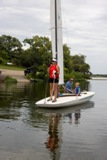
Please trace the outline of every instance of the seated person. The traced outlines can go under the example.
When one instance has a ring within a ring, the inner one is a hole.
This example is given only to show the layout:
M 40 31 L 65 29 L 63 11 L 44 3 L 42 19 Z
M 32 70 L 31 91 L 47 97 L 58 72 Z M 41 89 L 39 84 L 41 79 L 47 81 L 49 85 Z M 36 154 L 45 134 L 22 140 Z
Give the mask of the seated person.
M 58 84 L 58 97 L 61 97 L 62 95 L 62 93 L 60 91 L 60 86 Z
M 75 92 L 76 96 L 80 95 L 80 86 L 78 85 L 81 85 L 77 82 L 75 85 Z
M 67 83 L 66 81 L 65 92 L 70 93 L 72 93 L 72 91 L 73 79 L 71 77 L 70 79 Z

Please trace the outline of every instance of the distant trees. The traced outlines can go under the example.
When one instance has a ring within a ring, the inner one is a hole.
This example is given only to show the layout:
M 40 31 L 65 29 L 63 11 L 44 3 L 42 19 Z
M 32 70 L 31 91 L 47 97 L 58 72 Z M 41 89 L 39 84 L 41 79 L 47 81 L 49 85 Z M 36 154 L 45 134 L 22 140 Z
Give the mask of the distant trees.
M 38 78 L 46 78 L 47 76 L 47 68 L 51 61 L 52 57 L 51 46 L 51 40 L 50 42 L 49 38 L 40 36 L 40 37 L 36 35 L 31 38 L 27 38 L 23 40 L 23 42 L 24 46 L 28 46 L 24 51 L 22 43 L 17 39 L 17 38 L 9 36 L 3 35 L 1 36 L 0 37 L 0 64 L 6 64 L 8 60 L 9 61 L 12 62 L 14 65 L 26 67 L 26 68 L 29 67 L 33 66 L 35 71 L 33 75 L 33 77 Z M 88 78 L 90 77 L 90 65 L 85 62 L 85 56 L 81 54 L 79 55 L 70 55 L 70 51 L 68 46 L 65 44 L 63 45 L 64 59 L 64 74 L 66 79 L 72 75 L 72 73 L 76 72 L 82 75 L 83 77 Z
M 10 36 L 3 35 L 1 36 L 0 37 L 0 58 L 2 58 L 3 62 L 5 59 L 6 62 L 9 61 L 13 62 L 15 58 L 16 60 L 22 52 L 22 45 L 19 40 L 15 38 Z
M 49 64 L 51 61 L 52 56 L 51 55 L 51 41 L 50 43 L 49 38 L 45 37 L 34 36 L 32 39 L 26 39 L 23 41 L 25 45 L 29 45 L 29 48 L 28 49 L 24 51 L 23 55 L 21 55 L 22 65 L 26 67 L 34 66 L 35 70 L 34 75 L 35 73 L 35 78 L 43 78 L 47 76 L 47 68 Z
M 64 64 L 65 78 L 69 78 L 69 73 L 71 73 L 71 76 L 74 76 L 74 72 L 77 72 L 79 76 L 81 74 L 82 77 L 86 78 L 90 78 L 91 73 L 90 70 L 90 65 L 85 62 L 86 56 L 82 55 L 83 54 L 75 55 L 70 55 L 70 51 L 67 45 L 65 43 L 63 47 L 64 55 Z
M 79 72 L 83 74 L 85 78 L 89 78 L 91 73 L 90 70 L 90 65 L 86 63 L 85 62 L 86 56 L 79 54 L 81 55 L 77 55 L 71 56 L 72 64 L 73 67 L 72 68 L 74 72 Z

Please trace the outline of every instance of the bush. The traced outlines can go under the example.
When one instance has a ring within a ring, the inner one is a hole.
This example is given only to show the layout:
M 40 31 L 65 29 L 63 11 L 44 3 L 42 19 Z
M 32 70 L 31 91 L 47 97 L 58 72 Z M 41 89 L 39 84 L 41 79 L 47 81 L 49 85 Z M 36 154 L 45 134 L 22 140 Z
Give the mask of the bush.
M 72 73 L 67 74 L 69 73 L 65 74 L 64 78 L 65 82 L 65 83 L 71 78 L 72 78 L 76 81 L 83 80 L 85 80 L 84 75 L 82 73 L 78 72 L 70 72 Z
M 4 64 L 2 65 L 6 64 L 6 62 L 3 58 L 0 57 L 0 64 Z
M 80 72 L 72 72 L 72 74 L 74 78 L 74 79 L 78 81 L 79 80 L 85 80 L 84 75 Z
M 11 77 L 7 76 L 5 80 L 5 83 L 17 83 L 17 80 Z

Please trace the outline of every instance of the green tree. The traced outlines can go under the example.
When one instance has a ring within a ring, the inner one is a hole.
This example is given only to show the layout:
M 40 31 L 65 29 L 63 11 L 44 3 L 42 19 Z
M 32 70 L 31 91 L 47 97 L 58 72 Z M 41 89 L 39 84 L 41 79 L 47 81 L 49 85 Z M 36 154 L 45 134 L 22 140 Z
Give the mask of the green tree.
M 50 43 L 49 38 L 45 37 L 34 36 L 32 39 L 26 39 L 23 41 L 25 45 L 28 44 L 29 44 L 29 48 L 28 49 L 24 51 L 24 55 L 26 55 L 26 59 L 25 62 L 22 60 L 23 61 L 23 65 L 26 67 L 34 66 L 35 70 L 35 77 L 44 78 L 44 76 L 47 76 L 47 68 L 49 64 L 51 61 L 51 41 Z M 22 54 L 22 59 L 24 58 Z
M 81 72 L 81 67 L 84 63 L 85 65 L 85 56 L 81 55 L 75 55 L 71 56 L 72 63 L 72 67 L 73 71 L 77 72 Z
M 90 70 L 89 72 L 90 68 L 90 65 L 86 63 L 85 62 L 86 56 L 85 56 L 81 54 L 77 55 L 71 56 L 72 64 L 73 67 L 72 68 L 74 72 L 78 72 L 82 73 L 85 78 L 89 78 L 90 76 Z
M 13 61 L 14 58 L 18 58 L 21 53 L 22 49 L 22 47 L 21 49 L 22 45 L 19 40 L 14 37 L 9 36 L 5 35 L 1 35 L 3 36 L 0 36 L 0 49 L 3 53 L 4 50 L 6 52 L 8 56 L 8 60 L 11 61 Z
M 83 74 L 87 74 L 91 72 L 89 71 L 90 67 L 89 64 L 85 63 L 86 64 L 81 65 L 81 71 Z
M 7 52 L 3 51 L 5 50 L 0 50 L 0 54 L 1 62 L 0 64 L 7 64 L 8 58 L 8 56 Z
M 64 69 L 65 73 L 73 72 L 72 71 L 72 64 L 70 52 L 69 48 L 66 43 L 65 45 L 64 43 L 63 47 L 64 59 Z
M 47 69 L 50 63 L 51 63 L 52 55 L 51 42 L 48 37 L 36 36 L 38 35 L 31 37 L 33 38 L 28 38 L 24 39 L 23 43 L 29 47 L 26 50 L 22 49 L 22 45 L 20 41 L 14 37 L 3 35 L 1 36 L 0 37 L 0 63 L 4 64 L 8 61 L 10 61 L 19 66 L 22 66 L 28 68 L 28 67 L 32 67 L 34 68 L 34 72 L 33 77 L 38 78 L 44 79 L 44 77 L 46 78 L 48 74 L 47 71 Z M 70 50 L 66 43 L 63 45 L 64 61 L 64 78 L 67 79 L 71 76 L 77 77 L 83 75 L 83 77 L 88 78 L 90 77 L 90 65 L 85 62 L 86 56 L 85 56 L 81 54 L 77 55 L 72 55 L 70 54 Z

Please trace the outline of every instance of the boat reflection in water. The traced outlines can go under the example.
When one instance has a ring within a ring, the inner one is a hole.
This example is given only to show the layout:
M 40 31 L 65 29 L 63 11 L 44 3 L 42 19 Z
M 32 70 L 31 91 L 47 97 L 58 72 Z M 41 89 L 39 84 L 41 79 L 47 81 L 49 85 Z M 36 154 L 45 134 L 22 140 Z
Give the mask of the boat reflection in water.
M 49 122 L 48 135 L 47 139 L 45 143 L 46 148 L 50 151 L 50 157 L 54 160 L 60 159 L 61 147 L 61 145 L 63 141 L 63 120 L 66 118 L 68 118 L 68 123 L 71 125 L 74 121 L 74 124 L 79 124 L 79 121 L 81 117 L 81 111 L 87 109 L 93 108 L 94 107 L 94 103 L 90 101 L 89 102 L 85 104 L 72 107 L 68 107 L 57 109 L 48 109 L 38 108 L 38 112 L 45 113 L 49 118 Z
M 57 113 L 62 114 L 71 113 L 75 113 L 79 110 L 82 111 L 80 110 L 90 109 L 88 108 L 93 108 L 94 106 L 94 102 L 93 101 L 89 101 L 89 102 L 79 105 L 66 107 L 66 106 L 62 108 L 61 107 L 59 108 L 54 108 L 54 107 L 50 109 L 48 108 L 39 108 L 38 106 L 38 110 L 39 112 L 48 113 Z

